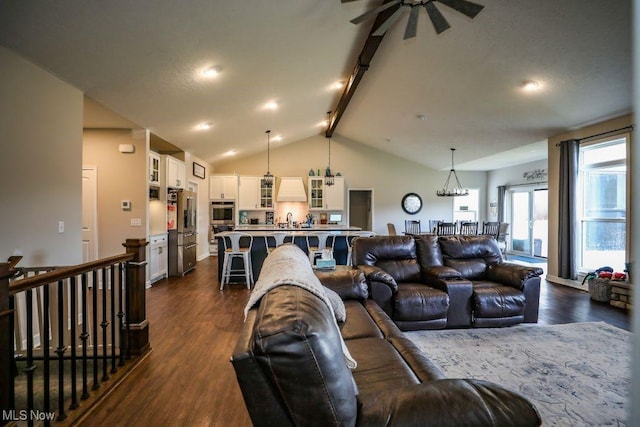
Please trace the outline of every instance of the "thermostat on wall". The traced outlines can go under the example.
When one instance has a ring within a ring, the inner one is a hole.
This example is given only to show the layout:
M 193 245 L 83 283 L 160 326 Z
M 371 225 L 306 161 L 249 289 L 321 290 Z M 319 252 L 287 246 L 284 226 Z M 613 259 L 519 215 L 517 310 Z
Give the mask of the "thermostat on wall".
M 135 146 L 132 144 L 120 144 L 119 147 L 119 152 L 124 153 L 134 153 L 135 151 Z
M 124 211 L 130 211 L 131 209 L 131 201 L 129 200 L 122 200 L 121 203 L 121 209 Z

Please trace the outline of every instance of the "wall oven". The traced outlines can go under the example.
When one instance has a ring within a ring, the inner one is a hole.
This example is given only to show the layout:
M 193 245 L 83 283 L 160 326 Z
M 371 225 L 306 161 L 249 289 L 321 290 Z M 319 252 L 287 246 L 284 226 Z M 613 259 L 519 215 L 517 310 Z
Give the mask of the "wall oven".
M 211 225 L 235 225 L 235 201 L 212 201 L 211 204 Z

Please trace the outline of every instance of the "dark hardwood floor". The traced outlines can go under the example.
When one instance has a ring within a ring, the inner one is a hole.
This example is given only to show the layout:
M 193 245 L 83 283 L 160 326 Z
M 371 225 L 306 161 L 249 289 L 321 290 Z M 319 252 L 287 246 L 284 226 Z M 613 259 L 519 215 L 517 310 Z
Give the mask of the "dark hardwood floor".
M 87 426 L 157 426 L 161 425 L 182 426 L 247 426 L 251 425 L 231 364 L 229 360 L 243 320 L 243 311 L 249 292 L 244 285 L 232 285 L 221 292 L 217 280 L 217 258 L 208 258 L 198 263 L 196 269 L 182 278 L 173 278 L 160 281 L 147 291 L 147 306 L 152 352 L 128 377 L 121 386 L 109 395 L 80 425 Z M 588 293 L 542 281 L 539 324 L 550 324 L 593 321 L 603 321 L 630 331 L 630 314 L 605 304 L 591 301 Z

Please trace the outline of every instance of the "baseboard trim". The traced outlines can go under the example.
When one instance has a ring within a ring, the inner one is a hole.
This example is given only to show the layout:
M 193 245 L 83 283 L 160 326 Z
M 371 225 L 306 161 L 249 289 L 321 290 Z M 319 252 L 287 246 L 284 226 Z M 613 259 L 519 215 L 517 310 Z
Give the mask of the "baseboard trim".
M 546 280 L 553 283 L 570 287 L 589 292 L 588 291 L 588 286 L 586 283 L 582 284 L 582 281 L 579 281 L 562 278 L 555 276 L 547 274 L 546 276 Z

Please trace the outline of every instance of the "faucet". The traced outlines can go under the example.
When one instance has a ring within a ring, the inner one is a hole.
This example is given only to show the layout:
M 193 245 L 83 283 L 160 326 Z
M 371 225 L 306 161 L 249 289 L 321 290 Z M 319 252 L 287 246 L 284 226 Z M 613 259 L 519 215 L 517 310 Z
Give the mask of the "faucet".
M 292 218 L 293 214 L 290 212 L 288 212 L 286 217 L 288 226 L 290 229 L 292 226 Z

